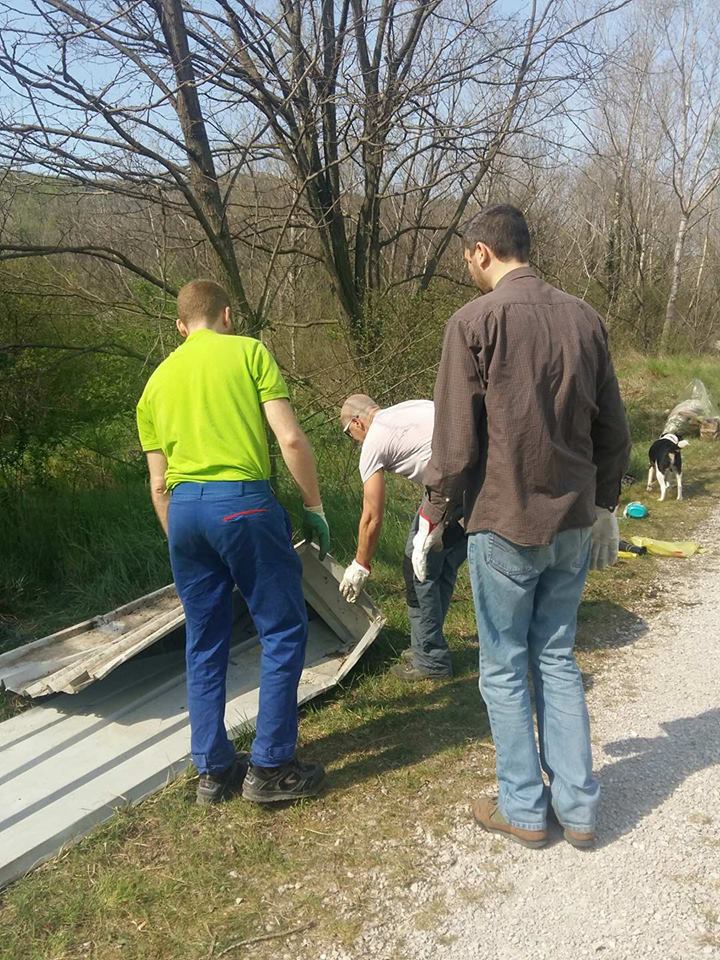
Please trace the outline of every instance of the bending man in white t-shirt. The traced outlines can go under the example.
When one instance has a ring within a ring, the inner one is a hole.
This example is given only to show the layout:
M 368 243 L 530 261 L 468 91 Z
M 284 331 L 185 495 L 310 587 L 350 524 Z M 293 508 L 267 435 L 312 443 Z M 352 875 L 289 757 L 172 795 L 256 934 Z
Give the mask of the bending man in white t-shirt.
M 435 406 L 430 400 L 413 400 L 382 409 L 367 395 L 356 394 L 347 398 L 341 409 L 340 419 L 343 431 L 362 446 L 359 467 L 364 487 L 363 510 L 359 525 L 356 556 L 345 572 L 339 589 L 349 602 L 355 602 L 371 572 L 371 562 L 379 540 L 385 505 L 385 471 L 401 474 L 421 486 L 424 468 L 430 458 Z M 423 583 L 415 579 L 412 563 L 413 539 L 418 528 L 417 514 L 408 535 L 403 565 L 411 633 L 411 646 L 391 672 L 399 678 L 410 681 L 452 675 L 452 662 L 443 629 L 458 570 L 467 555 L 463 528 L 457 522 L 450 524 L 444 534 L 443 549 L 428 554 L 428 577 Z

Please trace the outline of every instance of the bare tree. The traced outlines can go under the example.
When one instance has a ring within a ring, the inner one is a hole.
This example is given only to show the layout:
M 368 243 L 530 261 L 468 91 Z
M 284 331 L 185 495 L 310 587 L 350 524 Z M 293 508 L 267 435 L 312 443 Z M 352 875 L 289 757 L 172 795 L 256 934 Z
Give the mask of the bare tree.
M 114 2 L 92 15 L 87 4 L 76 6 L 63 0 L 41 0 L 30 18 L 19 5 L 5 4 L 5 20 L 0 36 L 0 72 L 11 95 L 0 113 L 0 130 L 4 135 L 0 156 L 15 169 L 45 170 L 49 174 L 80 185 L 183 210 L 202 233 L 212 253 L 216 274 L 227 286 L 235 304 L 252 332 L 259 330 L 259 320 L 246 295 L 226 215 L 228 198 L 222 193 L 206 117 L 200 99 L 201 81 L 190 53 L 183 9 L 179 0 L 149 0 L 124 7 Z M 84 242 L 24 243 L 5 236 L 0 249 L 2 259 L 66 253 L 89 256 L 118 264 L 163 290 L 174 291 L 171 277 L 155 274 L 122 248 Z
M 676 197 L 679 216 L 677 223 L 672 268 L 672 276 L 660 341 L 660 352 L 666 352 L 678 328 L 678 299 L 681 286 L 683 262 L 689 230 L 720 186 L 720 38 L 711 5 L 681 0 L 661 9 L 659 25 L 664 42 L 658 57 L 657 77 L 649 98 L 661 124 L 666 154 L 666 175 Z
M 657 51 L 657 32 L 632 10 L 626 37 L 608 69 L 594 79 L 590 87 L 593 109 L 581 128 L 591 160 L 580 165 L 581 179 L 587 181 L 588 193 L 581 189 L 575 194 L 593 235 L 592 277 L 604 293 L 603 307 L 611 324 L 620 319 L 644 337 L 647 271 L 649 246 L 663 236 L 667 197 L 662 197 L 659 169 L 662 154 L 661 129 L 654 111 L 647 108 L 653 80 L 653 66 Z
M 274 276 L 288 256 L 325 265 L 353 343 L 364 344 L 373 333 L 371 315 L 373 302 L 396 282 L 413 282 L 423 291 L 432 281 L 468 207 L 485 195 L 482 185 L 495 166 L 513 153 L 514 143 L 536 138 L 540 151 L 543 125 L 603 63 L 593 28 L 603 16 L 626 7 L 633 0 L 593 0 L 576 19 L 565 0 L 532 0 L 526 13 L 508 13 L 498 0 L 488 0 L 460 9 L 446 0 L 279 0 L 275 6 L 255 6 L 240 0 L 210 0 L 199 7 L 183 0 L 100 0 L 92 5 L 68 0 L 37 0 L 30 15 L 18 0 L 3 0 L 0 76 L 12 94 L 0 112 L 1 156 L 14 170 L 22 167 L 147 202 L 190 222 L 189 243 L 207 246 L 213 271 L 227 284 L 252 333 L 261 329 L 280 283 Z M 172 267 L 159 275 L 121 245 L 88 244 L 83 237 L 43 245 L 6 234 L 0 252 L 6 258 L 71 251 L 119 264 L 163 290 L 173 290 Z M 247 184 L 258 177 L 273 178 L 275 196 L 252 208 L 259 194 Z M 249 270 L 238 248 L 263 256 L 261 274 Z M 299 250 L 293 238 L 309 234 L 313 237 Z

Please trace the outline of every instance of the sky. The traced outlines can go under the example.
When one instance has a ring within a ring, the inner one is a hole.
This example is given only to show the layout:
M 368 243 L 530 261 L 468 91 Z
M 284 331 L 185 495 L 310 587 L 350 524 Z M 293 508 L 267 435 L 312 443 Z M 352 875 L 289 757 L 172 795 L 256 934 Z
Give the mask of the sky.
M 68 58 L 69 70 L 80 83 L 96 91 L 113 85 L 111 100 L 126 109 L 132 105 L 138 107 L 157 97 L 157 90 L 152 91 L 150 83 L 134 65 L 126 63 L 119 74 L 116 62 L 96 54 L 92 56 L 87 55 L 88 43 L 83 42 L 84 51 L 79 53 L 80 45 L 75 43 Z M 34 47 L 25 51 L 26 62 L 45 72 L 48 65 L 58 65 L 59 58 L 56 46 L 42 41 L 36 34 L 42 23 L 31 0 L 0 0 L 0 23 L 11 24 L 12 29 L 3 31 L 5 43 L 20 42 Z M 48 92 L 38 96 L 47 98 L 47 104 L 38 104 L 50 124 L 72 131 L 82 126 L 87 131 L 107 136 L 108 128 L 104 121 L 86 119 L 84 111 L 70 108 L 62 99 Z M 17 82 L 7 82 L 7 76 L 0 70 L 0 117 L 13 119 L 17 122 L 33 124 L 37 122 L 37 104 L 32 104 L 18 88 Z M 168 138 L 145 132 L 142 137 L 155 149 L 175 153 L 182 162 L 181 152 L 171 145 L 170 140 L 179 135 L 177 120 L 172 109 L 159 101 L 153 112 L 153 120 L 167 131 Z M 236 100 L 221 113 L 226 130 L 215 135 L 221 140 L 227 135 L 239 136 L 247 119 L 243 106 Z M 531 6 L 527 0 L 494 0 L 493 17 L 501 18 L 516 14 L 525 15 Z M 565 141 L 567 147 L 580 146 L 581 139 L 571 124 L 566 126 Z M 585 13 L 589 7 L 588 0 L 565 0 L 566 7 Z M 96 0 L 85 2 L 85 8 L 96 12 L 101 5 Z M 277 4 L 261 0 L 261 9 L 271 11 Z M 457 16 L 462 8 L 457 1 L 447 6 Z M 200 0 L 202 7 L 209 10 L 215 7 L 213 0 Z M 73 148 L 79 152 L 97 149 L 88 145 L 80 145 Z M 461 97 L 472 97 L 473 92 L 470 85 L 467 90 L 461 90 Z M 407 10 L 414 9 L 414 0 L 406 0 Z M 579 110 L 584 105 L 577 95 L 575 101 Z M 214 96 L 223 96 L 215 87 Z M 131 130 L 130 121 L 125 121 L 126 127 Z M 166 69 L 165 75 L 172 81 Z M 43 7 L 43 0 L 37 1 Z

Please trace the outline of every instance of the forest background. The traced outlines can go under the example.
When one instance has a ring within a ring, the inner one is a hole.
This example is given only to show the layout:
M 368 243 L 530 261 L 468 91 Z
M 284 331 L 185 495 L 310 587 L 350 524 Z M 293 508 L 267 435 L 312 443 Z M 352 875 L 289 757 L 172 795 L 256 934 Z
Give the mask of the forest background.
M 364 390 L 384 405 L 431 394 L 444 324 L 453 311 L 476 294 L 465 272 L 458 232 L 464 221 L 486 203 L 511 201 L 525 210 L 533 231 L 533 265 L 544 278 L 588 300 L 606 317 L 618 363 L 628 370 L 638 357 L 714 354 L 720 337 L 720 37 L 712 3 L 699 0 L 276 0 L 254 5 L 237 0 L 0 0 L 0 650 L 130 599 L 171 580 L 163 539 L 152 515 L 134 422 L 134 405 L 150 372 L 179 342 L 174 327 L 174 296 L 192 277 L 213 276 L 230 290 L 239 329 L 263 339 L 278 358 L 317 453 L 338 557 L 350 558 L 361 493 L 354 451 L 335 423 L 340 401 L 350 391 Z M 414 497 L 398 485 L 382 549 L 396 556 Z M 276 482 L 292 509 L 294 497 L 281 470 Z

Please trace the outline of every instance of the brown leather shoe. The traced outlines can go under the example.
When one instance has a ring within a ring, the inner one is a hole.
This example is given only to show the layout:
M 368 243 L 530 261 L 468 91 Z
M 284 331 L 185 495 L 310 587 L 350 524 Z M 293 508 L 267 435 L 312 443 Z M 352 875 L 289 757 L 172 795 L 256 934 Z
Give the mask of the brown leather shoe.
M 569 828 L 564 828 L 563 833 L 565 840 L 577 849 L 591 849 L 595 844 L 595 834 L 575 831 Z
M 489 797 L 481 797 L 473 803 L 472 808 L 473 817 L 480 826 L 487 831 L 505 834 L 511 839 L 525 847 L 534 848 L 542 848 L 548 843 L 548 834 L 546 830 L 529 830 L 521 829 L 509 824 L 498 808 L 497 799 Z

